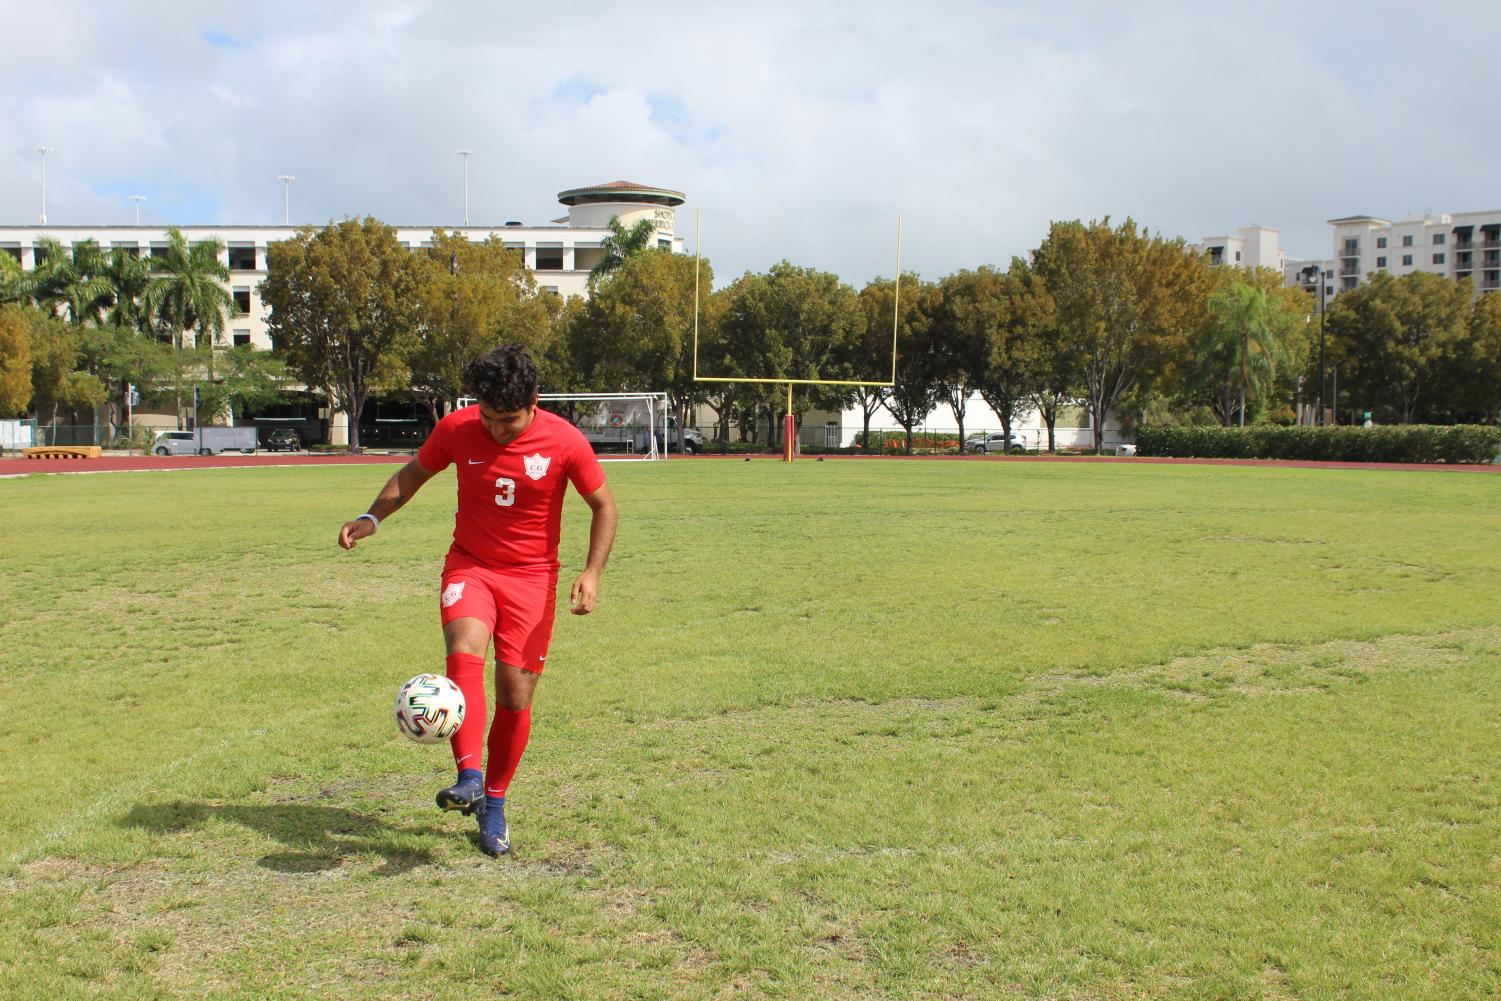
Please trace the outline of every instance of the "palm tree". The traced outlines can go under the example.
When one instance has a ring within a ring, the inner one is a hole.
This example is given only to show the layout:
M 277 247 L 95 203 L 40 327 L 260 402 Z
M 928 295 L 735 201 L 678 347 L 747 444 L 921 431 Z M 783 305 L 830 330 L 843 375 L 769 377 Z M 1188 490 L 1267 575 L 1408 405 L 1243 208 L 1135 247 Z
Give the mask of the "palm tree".
M 1263 287 L 1234 281 L 1230 287 L 1211 296 L 1208 303 L 1212 322 L 1198 352 L 1200 362 L 1233 364 L 1234 372 L 1216 372 L 1215 377 L 1223 381 L 1227 376 L 1238 383 L 1238 418 L 1240 427 L 1246 425 L 1247 395 L 1253 387 L 1261 395 L 1275 377 L 1276 367 L 1286 360 L 1285 328 L 1278 305 Z
M 622 266 L 626 261 L 648 249 L 656 227 L 654 220 L 647 218 L 640 219 L 628 229 L 620 221 L 618 216 L 611 216 L 608 225 L 611 233 L 601 240 L 602 258 L 591 271 L 589 281 L 594 284 Z
M 152 259 L 152 276 L 147 285 L 144 298 L 146 310 L 163 328 L 172 332 L 174 346 L 181 350 L 183 332 L 194 329 L 197 335 L 207 335 L 209 344 L 209 379 L 213 378 L 213 351 L 216 340 L 224 333 L 226 316 L 237 315 L 233 297 L 224 284 L 231 277 L 227 265 L 219 260 L 226 246 L 217 238 L 189 244 L 180 230 L 174 227 L 169 230 L 165 253 Z
M 76 326 L 91 321 L 97 325 L 104 311 L 115 299 L 115 291 L 108 276 L 109 260 L 96 240 L 87 239 L 74 244 L 69 252 L 65 252 L 59 242 L 48 237 L 36 242 L 40 259 L 31 276 L 29 294 L 39 307 L 54 314 L 61 308 L 65 310 L 69 321 Z
M 106 321 L 109 325 L 122 328 L 129 327 L 144 332 L 151 326 L 146 310 L 146 295 L 152 276 L 151 262 L 118 248 L 113 251 L 105 274 L 112 287 L 114 298 L 107 312 Z
M 201 241 L 190 246 L 180 230 L 173 226 L 168 233 L 168 243 L 164 253 L 151 259 L 151 275 L 143 298 L 145 314 L 162 330 L 170 331 L 175 352 L 181 354 L 183 333 L 190 329 L 208 337 L 208 380 L 214 381 L 214 342 L 223 334 L 226 315 L 235 315 L 233 296 L 223 283 L 229 279 L 229 269 L 218 257 L 226 248 L 219 238 Z M 180 391 L 177 400 L 180 427 L 182 422 L 182 405 Z

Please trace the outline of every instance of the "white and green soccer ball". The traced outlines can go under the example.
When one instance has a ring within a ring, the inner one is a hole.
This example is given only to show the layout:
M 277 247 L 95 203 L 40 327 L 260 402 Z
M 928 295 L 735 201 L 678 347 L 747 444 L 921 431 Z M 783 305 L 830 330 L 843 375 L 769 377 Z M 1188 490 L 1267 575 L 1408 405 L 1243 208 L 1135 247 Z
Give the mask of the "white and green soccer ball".
M 398 728 L 403 735 L 421 744 L 434 744 L 448 740 L 462 725 L 465 713 L 465 698 L 459 687 L 446 676 L 424 673 L 411 678 L 399 690 L 395 703 L 395 715 Z

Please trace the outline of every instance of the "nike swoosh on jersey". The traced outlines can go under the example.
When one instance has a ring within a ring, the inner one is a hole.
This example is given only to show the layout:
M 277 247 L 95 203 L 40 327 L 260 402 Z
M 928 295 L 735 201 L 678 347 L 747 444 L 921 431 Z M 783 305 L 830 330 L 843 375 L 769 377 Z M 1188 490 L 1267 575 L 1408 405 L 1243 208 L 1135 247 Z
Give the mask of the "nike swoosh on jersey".
M 486 460 L 478 460 L 470 459 L 466 461 L 471 465 L 478 464 L 482 464 L 486 462 Z

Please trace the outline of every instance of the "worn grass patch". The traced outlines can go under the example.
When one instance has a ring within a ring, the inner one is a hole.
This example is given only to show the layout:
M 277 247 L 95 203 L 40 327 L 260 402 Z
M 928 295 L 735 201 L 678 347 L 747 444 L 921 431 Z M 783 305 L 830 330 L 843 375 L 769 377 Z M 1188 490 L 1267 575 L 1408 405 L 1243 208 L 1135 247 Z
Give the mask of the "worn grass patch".
M 724 998 L 1470 998 L 1501 994 L 1501 721 L 1501 637 L 1493 602 L 1501 581 L 1501 492 L 1487 477 L 1223 468 L 976 464 L 700 462 L 611 470 L 626 518 L 598 614 L 562 620 L 537 705 L 533 743 L 512 794 L 515 856 L 496 865 L 476 852 L 467 823 L 428 805 L 448 773 L 446 755 L 402 742 L 388 721 L 390 692 L 409 674 L 440 665 L 435 578 L 451 519 L 451 481 L 442 478 L 355 554 L 337 552 L 332 535 L 389 472 L 351 467 L 33 479 L 0 483 L 0 519 L 23 528 L 1 553 L 0 679 L 44 711 L 0 719 L 8 768 L 0 769 L 0 996 L 284 998 Z M 583 523 L 565 532 L 565 560 L 582 558 Z

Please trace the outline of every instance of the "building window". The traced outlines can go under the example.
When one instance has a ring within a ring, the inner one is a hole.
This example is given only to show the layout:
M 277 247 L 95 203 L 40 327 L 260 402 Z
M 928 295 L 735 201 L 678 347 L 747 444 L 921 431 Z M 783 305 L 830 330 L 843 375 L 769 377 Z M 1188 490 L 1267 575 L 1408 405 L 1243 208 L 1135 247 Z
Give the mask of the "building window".
M 231 270 L 246 271 L 256 270 L 256 252 L 254 246 L 245 247 L 229 246 L 228 251 L 228 265 Z
M 670 250 L 672 245 L 672 240 L 665 238 L 659 238 L 658 243 L 658 249 Z
M 1387 258 L 1384 256 L 1378 256 L 1376 260 L 1376 268 L 1387 268 Z
M 237 311 L 241 314 L 248 314 L 250 310 L 250 290 L 247 288 L 237 287 L 233 289 L 233 299 Z
M 48 261 L 48 253 L 47 249 L 41 246 L 33 246 L 33 254 L 34 266 L 38 268 L 42 267 Z
M 1238 250 L 1235 253 L 1235 261 L 1239 264 L 1242 260 L 1242 252 Z
M 1344 240 L 1344 256 L 1348 257 L 1359 256 L 1360 252 L 1358 239 L 1352 238 L 1348 238 Z
M 168 252 L 168 244 L 159 244 L 153 243 L 150 247 L 149 256 L 154 259 L 166 257 Z
M 233 332 L 232 338 L 234 347 L 250 346 L 251 338 L 248 330 L 237 330 Z
M 1385 249 L 1387 246 L 1387 237 L 1378 237 L 1376 241 L 1376 245 L 1378 249 Z
M 1402 265 L 1405 267 L 1410 267 L 1413 262 L 1413 255 L 1407 254 L 1402 256 Z
M 1402 237 L 1402 247 L 1408 247 L 1413 246 L 1414 240 L 1412 235 L 1409 234 Z
M 138 244 L 134 243 L 112 243 L 112 251 L 118 252 L 137 258 L 140 256 L 140 248 Z
M 1441 252 L 1432 254 L 1432 263 L 1435 265 L 1443 265 L 1446 261 L 1446 254 Z
M 1342 291 L 1349 291 L 1354 290 L 1357 286 L 1358 278 L 1353 276 L 1342 277 L 1342 283 L 1341 287 Z
M 22 258 L 22 253 L 20 245 L 7 245 L 9 246 L 0 247 L 0 251 L 10 254 L 15 260 L 19 264 Z
M 1432 243 L 1436 246 L 1444 245 L 1446 242 L 1446 235 L 1443 233 L 1434 233 Z
M 555 295 L 559 294 L 559 287 L 555 286 L 543 285 L 545 286 L 541 286 L 541 290 Z
M 539 271 L 558 271 L 563 269 L 563 251 L 562 247 L 550 248 L 544 248 L 539 246 L 536 252 L 536 262 L 535 269 Z

